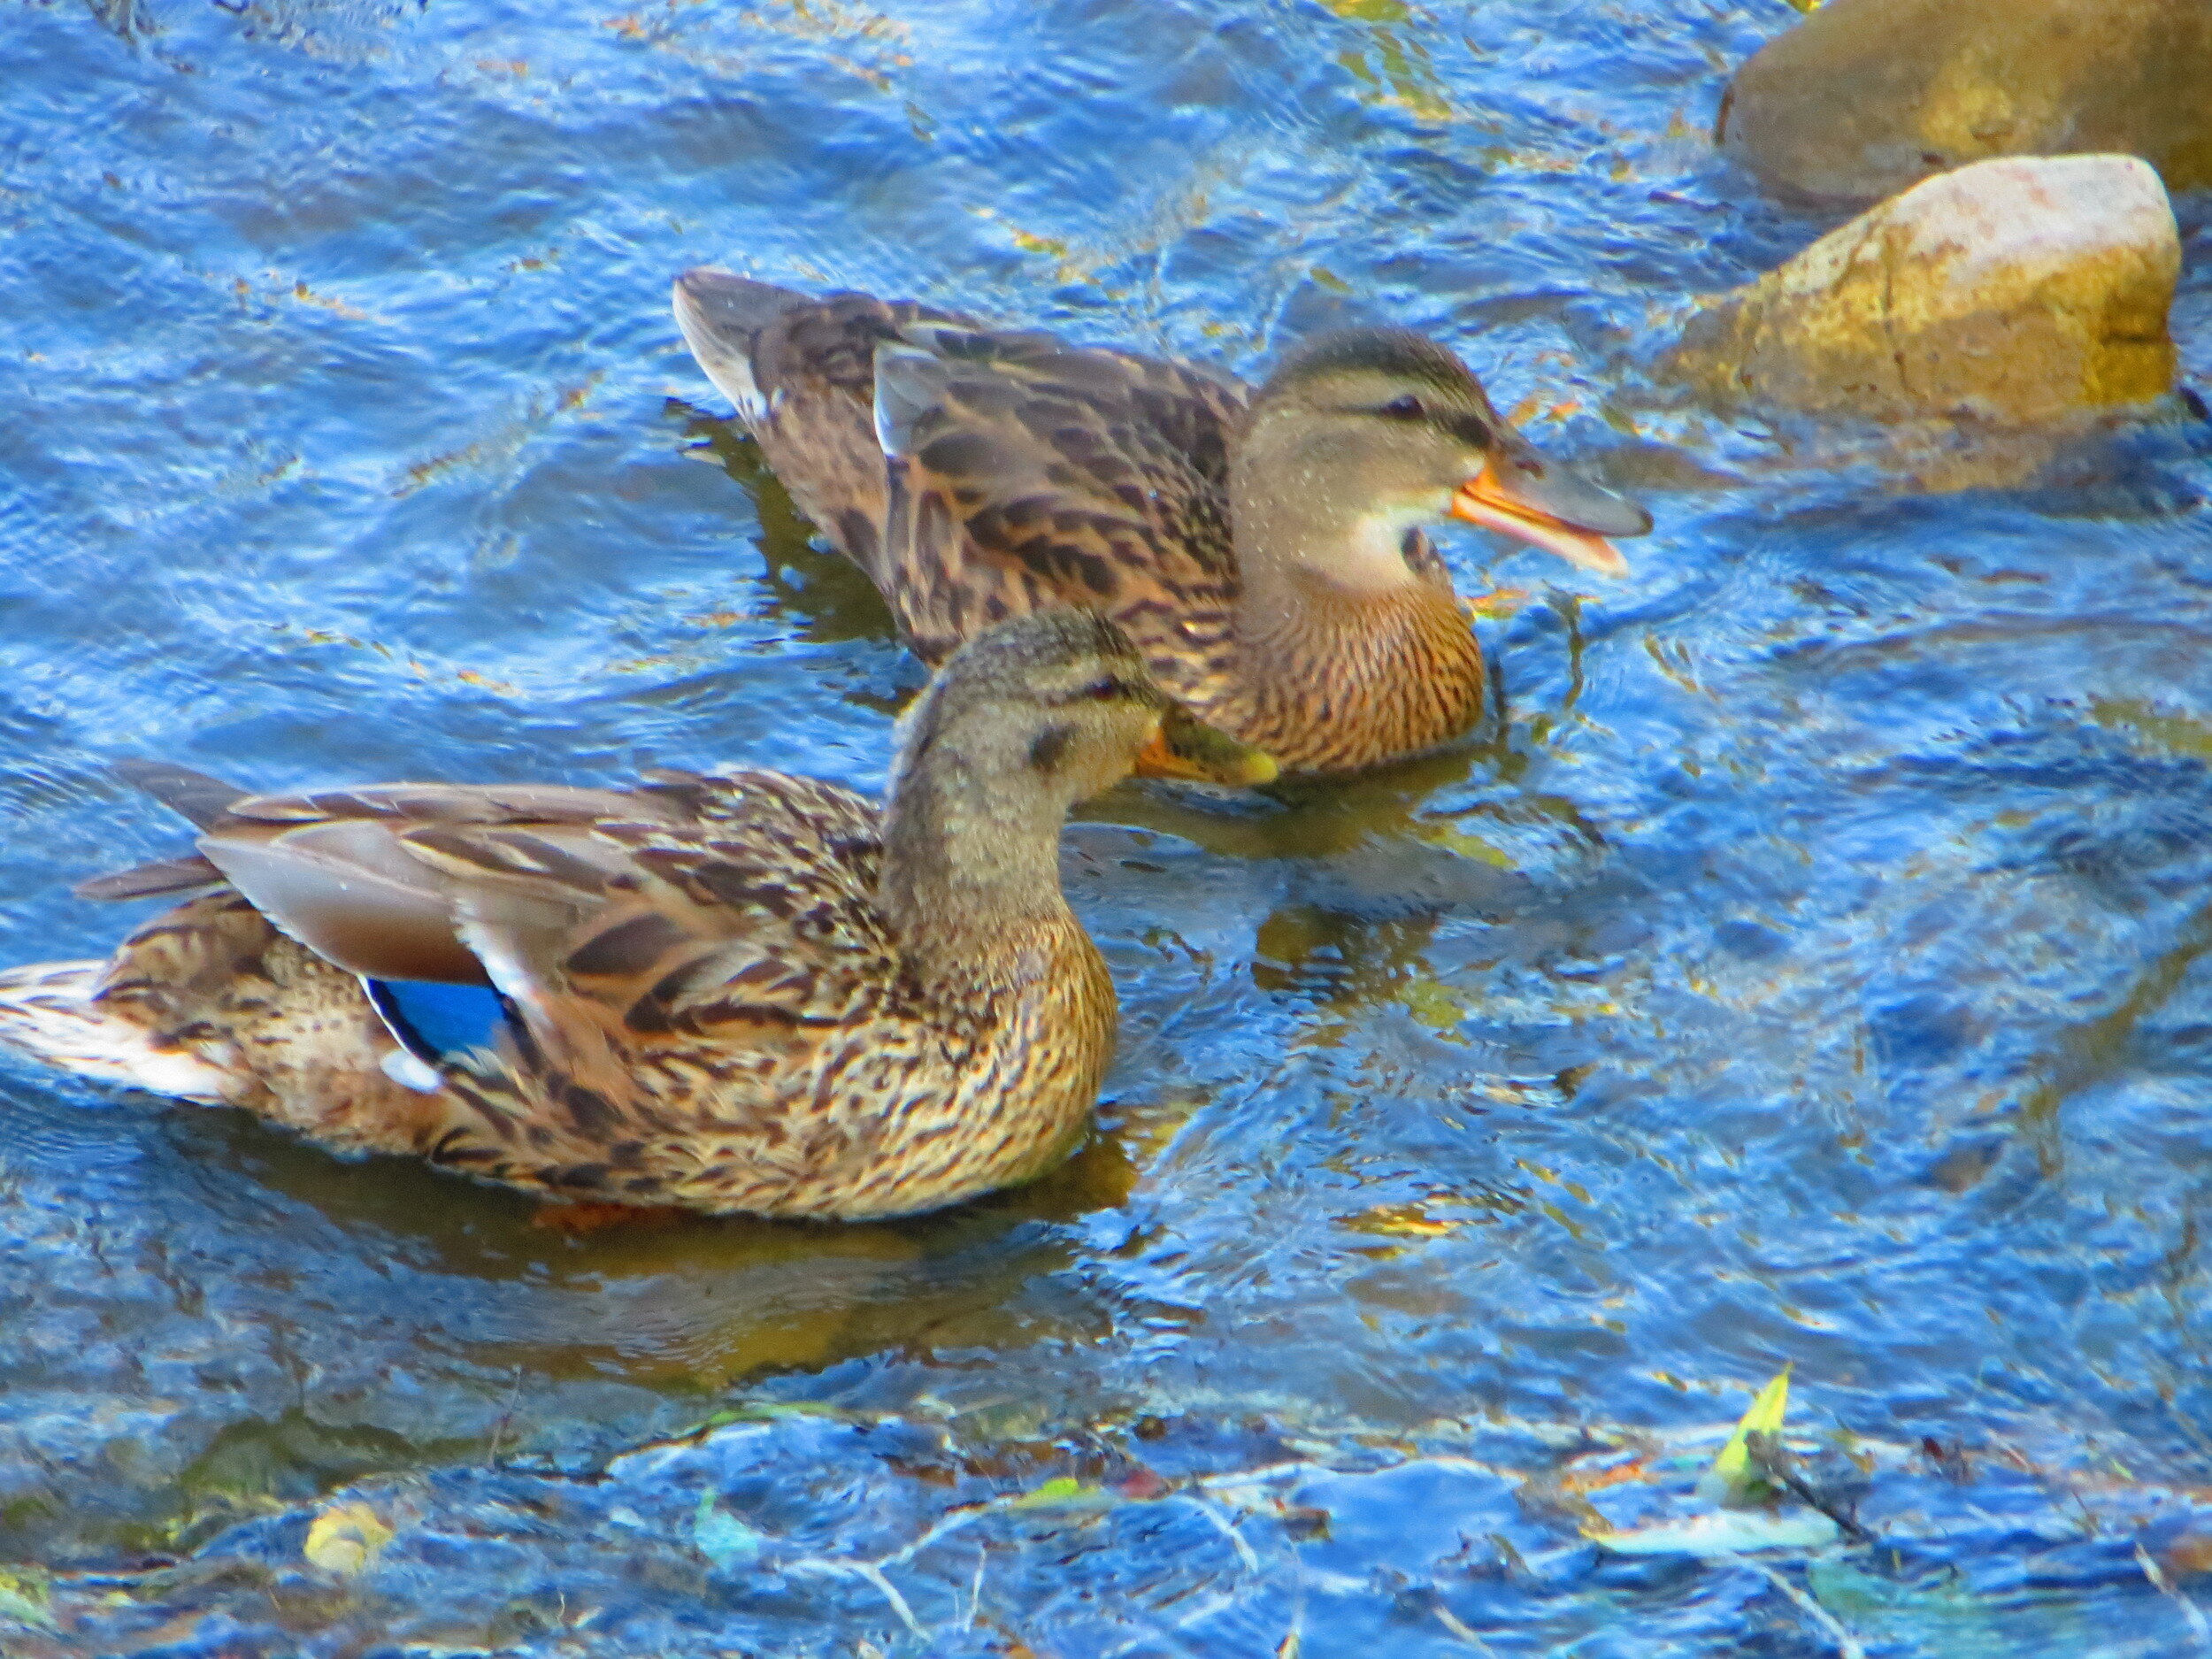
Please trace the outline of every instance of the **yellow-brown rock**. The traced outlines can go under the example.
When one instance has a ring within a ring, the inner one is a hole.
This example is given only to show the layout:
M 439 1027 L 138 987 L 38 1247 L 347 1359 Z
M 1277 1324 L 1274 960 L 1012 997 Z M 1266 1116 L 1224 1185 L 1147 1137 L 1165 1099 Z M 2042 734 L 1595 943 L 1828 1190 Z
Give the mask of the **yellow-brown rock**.
M 1723 105 L 1716 138 L 1772 188 L 1786 195 L 1868 202 L 1967 162 L 2008 155 L 2117 152 L 2144 156 L 2177 191 L 2212 183 L 2212 0 L 1833 0 L 1754 55 L 1738 72 Z
M 1985 161 L 1924 181 L 1849 221 L 1777 270 L 1725 298 L 1694 320 L 1666 366 L 1712 401 L 1895 422 L 1934 418 L 2022 426 L 2078 411 L 2147 402 L 2171 389 L 2176 357 L 2166 323 L 2179 267 L 2179 241 L 2170 205 L 2154 172 L 2135 157 L 2106 155 Z

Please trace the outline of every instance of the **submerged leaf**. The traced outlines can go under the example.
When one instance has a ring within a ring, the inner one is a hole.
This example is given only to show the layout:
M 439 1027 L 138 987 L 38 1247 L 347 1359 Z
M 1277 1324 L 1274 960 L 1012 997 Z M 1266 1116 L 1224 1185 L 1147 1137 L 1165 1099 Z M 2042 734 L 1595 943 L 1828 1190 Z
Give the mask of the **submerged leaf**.
M 319 1515 L 310 1527 L 302 1554 L 310 1563 L 324 1571 L 343 1576 L 357 1575 L 370 1566 L 396 1533 L 367 1503 L 354 1502 L 334 1506 Z
M 1724 1504 L 1749 1501 L 1762 1484 L 1749 1455 L 1747 1439 L 1754 1432 L 1779 1436 L 1786 1409 L 1790 1369 L 1787 1365 L 1760 1391 L 1737 1425 L 1728 1441 L 1697 1483 L 1696 1494 L 1706 1501 Z
M 1810 1510 L 1776 1515 L 1759 1510 L 1732 1510 L 1709 1513 L 1624 1532 L 1585 1533 L 1591 1542 L 1616 1553 L 1628 1555 L 1680 1554 L 1699 1556 L 1729 1555 L 1768 1549 L 1816 1549 L 1835 1542 L 1841 1531 L 1828 1517 Z
M 1013 1500 L 1010 1507 L 1022 1509 L 1099 1505 L 1112 1502 L 1113 1495 L 1100 1486 L 1064 1476 L 1049 1479 L 1033 1491 Z
M 1464 1219 L 1444 1219 L 1429 1215 L 1421 1201 L 1379 1206 L 1343 1219 L 1340 1225 L 1352 1231 L 1397 1237 L 1446 1237 L 1458 1232 L 1466 1223 Z
M 734 1571 L 751 1565 L 760 1555 L 764 1541 L 762 1533 L 717 1506 L 713 1493 L 702 1494 L 694 1523 L 694 1545 L 718 1571 Z
M 58 1628 L 47 1609 L 49 1592 L 44 1578 L 29 1570 L 0 1569 L 0 1624 L 45 1630 Z

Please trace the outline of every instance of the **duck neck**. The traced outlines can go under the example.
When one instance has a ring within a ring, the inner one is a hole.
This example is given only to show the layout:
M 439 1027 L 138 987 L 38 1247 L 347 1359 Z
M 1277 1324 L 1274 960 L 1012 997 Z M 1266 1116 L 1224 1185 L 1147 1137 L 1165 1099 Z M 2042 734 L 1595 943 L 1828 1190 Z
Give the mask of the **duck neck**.
M 1480 650 L 1449 588 L 1417 576 L 1405 557 L 1406 536 L 1441 513 L 1427 503 L 1384 507 L 1348 491 L 1331 492 L 1319 471 L 1249 465 L 1240 456 L 1231 474 L 1232 525 L 1240 582 L 1234 624 L 1238 672 L 1256 704 L 1253 740 L 1274 749 L 1286 764 L 1303 768 L 1364 764 L 1385 755 L 1437 743 L 1464 729 L 1483 695 Z M 1332 687 L 1356 686 L 1369 729 L 1355 731 L 1344 708 L 1331 708 Z M 1299 752 L 1299 744 L 1323 733 L 1325 751 Z M 1294 490 L 1280 488 L 1285 477 L 1300 480 Z
M 914 970 L 931 990 L 972 996 L 1045 934 L 1077 926 L 1060 889 L 1058 840 L 1069 804 L 1040 787 L 1036 772 L 1026 766 L 1000 767 L 970 756 L 926 749 L 902 757 L 887 805 L 879 901 Z

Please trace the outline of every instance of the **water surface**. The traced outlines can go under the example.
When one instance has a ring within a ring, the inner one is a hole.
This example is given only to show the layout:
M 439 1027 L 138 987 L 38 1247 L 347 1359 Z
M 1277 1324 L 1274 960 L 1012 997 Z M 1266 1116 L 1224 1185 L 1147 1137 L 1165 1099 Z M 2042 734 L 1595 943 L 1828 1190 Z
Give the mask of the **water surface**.
M 233 1114 L 162 1107 L 0 1064 L 0 1555 L 54 1622 L 0 1624 L 0 1652 L 1194 1655 L 1829 1653 L 2024 1655 L 2196 1651 L 2191 1569 L 2212 1459 L 2201 1213 L 2210 1197 L 2212 443 L 2193 422 L 2124 428 L 2017 487 L 1923 495 L 1888 465 L 1675 406 L 1645 375 L 1688 306 L 1809 243 L 1830 221 L 1766 205 L 1704 141 L 1729 69 L 1797 15 L 1780 2 L 1477 4 L 768 0 L 568 7 L 111 0 L 12 6 L 0 50 L 0 960 L 100 955 L 133 916 L 71 900 L 71 880 L 179 847 L 181 826 L 108 777 L 117 756 L 165 756 L 262 788 L 396 777 L 618 782 L 649 764 L 767 763 L 878 787 L 895 711 L 921 680 L 864 581 L 817 547 L 684 352 L 664 304 L 673 272 L 710 259 L 802 287 L 862 287 L 1259 374 L 1284 343 L 1330 322 L 1392 321 L 1448 340 L 1540 443 L 1644 496 L 1659 525 L 1610 586 L 1467 531 L 1444 538 L 1462 588 L 1530 590 L 1486 634 L 1509 697 L 1496 740 L 1356 784 L 1232 805 L 1132 786 L 1094 805 L 1067 835 L 1067 886 L 1121 983 L 1125 1033 L 1096 1146 L 1041 1187 L 918 1222 L 838 1229 L 711 1221 L 571 1240 L 533 1227 L 527 1202 L 395 1162 L 342 1163 Z M 1604 1555 L 1580 1532 L 1666 1511 L 1754 1386 L 1793 1365 L 1797 1427 L 1855 1447 L 1876 1548 L 1711 1564 Z M 371 1573 L 332 1580 L 299 1554 L 326 1494 L 370 1502 L 398 1532 Z M 2212 390 L 2212 239 L 2201 201 L 2180 204 L 2192 260 L 2175 315 L 2188 376 Z M 1010 1506 L 1056 1478 L 1086 1483 L 1067 1501 Z

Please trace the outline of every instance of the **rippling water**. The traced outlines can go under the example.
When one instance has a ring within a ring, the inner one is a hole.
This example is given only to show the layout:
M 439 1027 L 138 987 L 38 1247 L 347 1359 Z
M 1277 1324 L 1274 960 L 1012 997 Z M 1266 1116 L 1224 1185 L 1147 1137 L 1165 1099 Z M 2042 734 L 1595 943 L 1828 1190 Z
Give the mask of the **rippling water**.
M 0 51 L 0 961 L 102 953 L 128 918 L 67 897 L 69 881 L 179 846 L 180 826 L 109 780 L 109 759 L 159 754 L 259 787 L 399 777 L 618 781 L 641 764 L 752 761 L 878 787 L 895 710 L 920 681 L 863 580 L 818 549 L 684 353 L 664 304 L 672 273 L 711 259 L 798 286 L 866 288 L 1257 373 L 1285 340 L 1343 319 L 1402 322 L 1449 340 L 1540 442 L 1645 497 L 1659 526 L 1604 588 L 1470 533 L 1446 539 L 1462 588 L 1526 587 L 1532 602 L 1487 631 L 1510 701 L 1497 741 L 1366 781 L 1233 805 L 1125 787 L 1068 833 L 1068 887 L 1121 982 L 1126 1033 L 1096 1146 L 1041 1187 L 911 1224 L 837 1229 L 707 1222 L 570 1240 L 531 1228 L 526 1202 L 396 1163 L 342 1164 L 234 1116 L 104 1095 L 0 1062 L 0 1558 L 55 1570 L 50 1631 L 0 1611 L 0 1651 L 806 1653 L 1306 1655 L 1838 1651 L 1837 1621 L 1876 1653 L 2194 1652 L 2192 1580 L 2212 1462 L 2201 1214 L 2210 1199 L 2212 441 L 2188 419 L 2085 443 L 2024 488 L 1916 495 L 1884 464 L 1678 408 L 1643 373 L 1691 302 L 1786 257 L 1828 224 L 1769 206 L 1704 142 L 1729 69 L 1796 16 L 1786 4 L 933 0 L 879 12 L 835 0 L 526 6 L 108 0 L 9 7 Z M 1856 1437 L 1878 1549 L 1773 1564 L 1621 1562 L 1579 1541 L 1609 1446 L 1691 1461 L 1785 1363 L 1800 1428 Z M 336 1588 L 298 1561 L 316 1496 L 350 1484 L 400 1528 L 373 1573 Z M 2212 240 L 2202 200 L 2180 204 L 2191 262 L 2175 319 L 2189 377 L 2212 380 Z M 1070 1502 L 965 1510 L 1069 1475 L 1089 1484 Z

